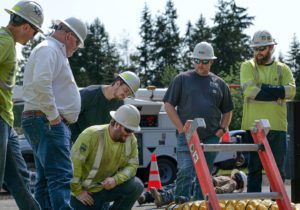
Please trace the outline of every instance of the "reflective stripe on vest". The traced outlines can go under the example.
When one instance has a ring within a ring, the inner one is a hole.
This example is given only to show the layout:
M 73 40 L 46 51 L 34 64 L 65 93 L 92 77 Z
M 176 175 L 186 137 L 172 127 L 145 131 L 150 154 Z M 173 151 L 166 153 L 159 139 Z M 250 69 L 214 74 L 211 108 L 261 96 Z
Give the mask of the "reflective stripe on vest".
M 99 142 L 97 151 L 94 162 L 93 166 L 89 173 L 89 174 L 85 180 L 83 181 L 82 185 L 86 188 L 90 188 L 93 179 L 97 173 L 100 167 L 100 165 L 103 153 L 104 147 L 104 133 L 101 129 L 101 131 L 99 131 Z
M 100 183 L 91 184 L 100 167 L 100 165 L 103 153 L 104 147 L 104 132 L 100 130 L 99 143 L 97 151 L 92 169 L 86 179 L 83 181 L 82 186 L 83 186 L 87 189 L 91 188 L 97 185 L 102 184 Z M 126 156 L 129 156 L 131 153 L 131 140 L 129 139 L 127 139 L 125 143 L 125 152 Z M 131 175 L 130 171 L 124 171 L 126 170 L 122 171 L 127 174 L 129 176 Z M 138 164 L 138 159 L 134 162 L 137 162 Z M 132 159 L 129 160 L 133 161 Z

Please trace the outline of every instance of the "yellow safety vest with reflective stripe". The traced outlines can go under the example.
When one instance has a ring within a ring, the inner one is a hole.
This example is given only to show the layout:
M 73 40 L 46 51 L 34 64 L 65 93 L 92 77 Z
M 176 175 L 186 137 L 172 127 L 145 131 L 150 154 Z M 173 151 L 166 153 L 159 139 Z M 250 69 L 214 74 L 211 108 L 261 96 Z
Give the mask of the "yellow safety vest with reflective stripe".
M 291 71 L 289 67 L 282 63 L 275 61 L 270 65 L 257 65 L 253 60 L 249 60 L 241 64 L 240 78 L 244 96 L 244 101 L 242 123 L 241 128 L 245 130 L 251 129 L 255 120 L 264 119 L 268 119 L 271 126 L 271 130 L 283 131 L 287 131 L 287 117 L 286 100 L 293 99 L 296 93 L 296 88 L 294 79 Z M 258 101 L 254 99 L 260 91 L 261 84 L 280 85 L 284 87 L 285 91 L 285 98 L 282 100 L 278 99 L 277 101 Z
M 137 141 L 134 135 L 132 135 L 127 139 L 125 143 L 115 142 L 111 139 L 108 130 L 108 125 L 102 125 L 100 126 L 92 126 L 84 130 L 79 136 L 72 148 L 71 157 L 73 164 L 73 177 L 71 184 L 72 195 L 76 196 L 83 191 L 98 192 L 102 190 L 101 182 L 105 180 L 108 177 L 113 177 L 118 185 L 126 181 L 135 176 L 139 164 L 138 157 L 138 152 Z

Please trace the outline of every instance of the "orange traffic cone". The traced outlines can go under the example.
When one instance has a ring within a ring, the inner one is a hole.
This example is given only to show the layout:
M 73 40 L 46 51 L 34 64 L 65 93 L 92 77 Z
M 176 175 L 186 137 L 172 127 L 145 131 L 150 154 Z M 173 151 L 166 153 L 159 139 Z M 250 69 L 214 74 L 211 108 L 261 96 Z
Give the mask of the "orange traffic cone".
M 149 177 L 148 186 L 147 190 L 150 191 L 150 188 L 153 187 L 157 189 L 161 189 L 162 187 L 159 172 L 157 161 L 156 154 L 154 153 L 152 153 L 150 169 Z
M 230 143 L 231 141 L 230 135 L 228 130 L 227 132 L 223 134 L 222 139 L 222 143 Z

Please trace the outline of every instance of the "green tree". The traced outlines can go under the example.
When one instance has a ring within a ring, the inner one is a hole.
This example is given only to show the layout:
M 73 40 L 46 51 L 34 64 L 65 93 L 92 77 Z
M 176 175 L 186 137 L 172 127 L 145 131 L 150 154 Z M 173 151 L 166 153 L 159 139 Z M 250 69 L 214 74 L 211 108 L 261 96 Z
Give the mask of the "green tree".
M 163 72 L 166 67 L 171 68 L 175 68 L 178 73 L 179 62 L 179 58 L 180 48 L 179 48 L 181 41 L 179 34 L 179 30 L 175 22 L 177 18 L 177 13 L 172 1 L 170 0 L 167 2 L 166 9 L 164 15 L 159 15 L 156 20 L 154 32 L 154 48 L 152 53 L 154 57 L 154 66 L 153 75 L 151 75 L 150 80 L 152 84 L 161 87 L 163 86 L 162 82 L 162 78 Z
M 247 14 L 247 9 L 237 6 L 234 0 L 227 1 L 219 0 L 218 4 L 217 6 L 218 10 L 215 15 L 214 20 L 215 25 L 212 29 L 214 36 L 213 42 L 215 53 L 218 58 L 215 62 L 212 68 L 213 72 L 217 73 L 223 71 L 229 73 L 232 69 L 233 73 L 237 73 L 239 69 L 238 62 L 248 59 L 253 55 L 249 46 L 250 37 L 244 33 L 244 30 L 249 28 L 252 24 L 254 17 Z
M 196 23 L 194 28 L 193 26 L 190 21 L 189 21 L 187 25 L 187 29 L 185 35 L 183 39 L 183 46 L 181 51 L 182 53 L 182 69 L 185 71 L 190 69 L 193 65 L 192 60 L 190 57 L 192 54 L 193 50 L 197 43 L 204 41 L 211 42 L 212 38 L 212 33 L 211 28 L 207 25 L 206 20 L 202 14 L 201 13 L 200 17 Z
M 141 37 L 141 44 L 137 47 L 138 53 L 139 54 L 132 59 L 137 62 L 139 66 L 139 68 L 140 74 L 139 74 L 141 81 L 141 85 L 145 87 L 150 84 L 149 78 L 152 73 L 153 62 L 153 58 L 152 54 L 153 50 L 153 25 L 151 15 L 148 8 L 147 4 L 145 4 L 142 14 L 141 22 L 142 20 L 142 22 L 139 33 Z
M 292 41 L 290 45 L 290 49 L 289 50 L 288 55 L 285 61 L 286 61 L 287 65 L 290 67 L 293 72 L 296 84 L 297 90 L 297 92 L 296 99 L 300 99 L 300 60 L 300 43 L 297 38 L 296 34 L 294 34 Z
M 241 88 L 233 88 L 229 89 L 231 90 L 232 99 L 234 104 L 234 108 L 232 118 L 229 129 L 232 130 L 240 129 L 241 127 L 242 118 L 243 100 L 242 92 Z M 240 84 L 240 79 L 239 74 L 234 74 L 232 70 L 228 73 L 227 73 L 223 71 L 219 73 L 219 76 L 223 78 L 226 82 L 228 84 Z
M 76 51 L 70 59 L 70 64 L 72 68 L 75 79 L 78 85 L 82 87 L 87 86 L 93 84 L 104 84 L 111 83 L 114 79 L 114 75 L 118 70 L 119 65 L 120 61 L 119 55 L 114 44 L 109 43 L 109 37 L 106 31 L 104 26 L 97 17 L 92 24 L 87 24 L 88 29 L 90 33 L 87 37 L 85 41 L 85 47 Z

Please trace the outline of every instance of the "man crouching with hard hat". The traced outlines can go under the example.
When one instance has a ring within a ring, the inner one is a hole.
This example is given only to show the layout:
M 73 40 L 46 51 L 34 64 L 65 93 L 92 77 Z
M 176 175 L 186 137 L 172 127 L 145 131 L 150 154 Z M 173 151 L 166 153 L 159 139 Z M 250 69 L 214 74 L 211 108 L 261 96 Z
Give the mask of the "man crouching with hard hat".
M 109 124 L 92 126 L 84 130 L 79 136 L 72 148 L 72 158 L 74 170 L 71 185 L 72 194 L 71 203 L 72 207 L 77 210 L 93 210 L 102 209 L 106 206 L 107 202 L 113 202 L 109 209 L 122 210 L 127 210 L 131 209 L 135 202 L 139 197 L 143 190 L 143 183 L 135 176 L 139 164 L 138 157 L 138 151 L 137 140 L 132 132 L 136 131 L 140 131 L 140 114 L 136 107 L 132 105 L 123 105 L 115 111 L 110 112 L 112 119 Z

